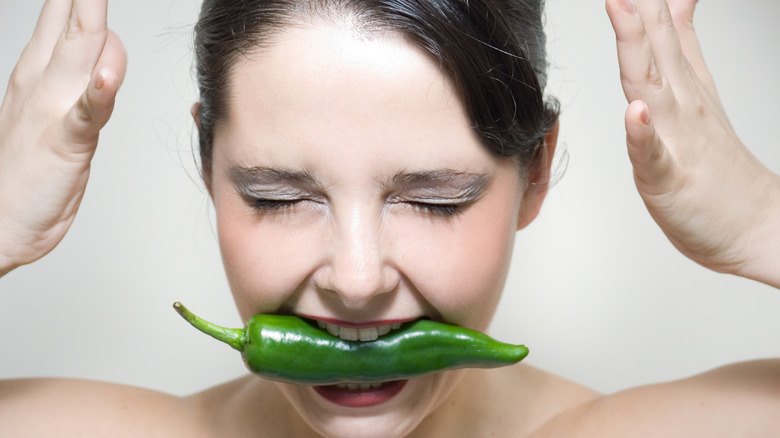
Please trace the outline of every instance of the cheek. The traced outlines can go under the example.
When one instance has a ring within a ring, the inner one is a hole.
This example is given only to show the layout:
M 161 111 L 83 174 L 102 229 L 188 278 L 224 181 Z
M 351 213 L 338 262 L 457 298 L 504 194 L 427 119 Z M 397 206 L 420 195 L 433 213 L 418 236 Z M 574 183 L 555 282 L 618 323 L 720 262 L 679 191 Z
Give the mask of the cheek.
M 239 311 L 245 319 L 256 313 L 268 313 L 276 311 L 293 294 L 300 290 L 317 264 L 316 255 L 318 251 L 313 247 L 318 241 L 314 238 L 319 232 L 319 227 L 304 218 L 297 222 L 283 221 L 281 217 L 262 218 L 240 201 L 215 201 L 219 242 L 227 277 Z
M 422 227 L 406 226 L 405 238 L 398 244 L 406 247 L 401 250 L 407 275 L 416 288 L 424 297 L 448 322 L 481 330 L 487 329 L 501 295 L 510 263 L 517 219 L 505 208 L 489 208 L 483 204 L 479 209 L 469 211 L 448 226 Z

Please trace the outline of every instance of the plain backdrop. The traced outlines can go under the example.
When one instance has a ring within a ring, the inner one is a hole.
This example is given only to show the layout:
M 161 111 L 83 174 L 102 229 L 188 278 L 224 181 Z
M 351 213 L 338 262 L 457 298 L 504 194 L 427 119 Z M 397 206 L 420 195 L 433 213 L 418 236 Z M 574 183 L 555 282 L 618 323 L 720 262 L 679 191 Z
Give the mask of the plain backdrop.
M 102 133 L 89 185 L 76 222 L 62 243 L 42 261 L 15 270 L 0 281 L 0 377 L 53 376 L 96 379 L 141 386 L 184 395 L 247 373 L 237 352 L 195 331 L 176 315 L 170 304 L 178 299 L 209 320 L 231 326 L 241 325 L 223 272 L 213 225 L 213 211 L 198 176 L 192 153 L 195 138 L 188 108 L 197 99 L 190 56 L 192 31 L 199 7 L 199 0 L 138 0 L 110 3 L 109 24 L 122 37 L 129 54 L 129 70 L 112 120 Z M 602 1 L 549 0 L 547 16 L 551 70 L 548 91 L 563 103 L 561 146 L 569 156 L 539 218 L 518 236 L 511 273 L 491 333 L 498 338 L 530 346 L 529 363 L 608 393 L 635 385 L 680 378 L 734 361 L 780 356 L 780 291 L 751 281 L 711 272 L 680 256 L 651 220 L 634 188 L 624 145 L 623 116 L 626 105 L 619 84 L 614 38 Z M 780 143 L 777 136 L 780 59 L 778 55 L 780 3 L 773 0 L 707 0 L 700 2 L 696 21 L 704 49 L 734 126 L 750 149 L 775 172 L 780 172 Z M 34 26 L 42 1 L 0 0 L 0 81 L 4 85 Z

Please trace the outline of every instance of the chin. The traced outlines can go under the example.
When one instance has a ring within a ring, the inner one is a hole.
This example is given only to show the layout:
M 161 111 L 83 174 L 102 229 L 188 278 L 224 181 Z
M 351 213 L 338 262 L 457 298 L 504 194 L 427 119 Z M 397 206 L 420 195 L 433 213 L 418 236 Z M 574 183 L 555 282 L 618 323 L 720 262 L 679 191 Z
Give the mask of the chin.
M 334 418 L 329 422 L 325 424 L 309 424 L 318 434 L 325 438 L 402 438 L 408 435 L 418 426 L 419 422 L 412 421 L 408 418 L 392 418 L 389 416 L 380 416 L 372 417 L 365 416 L 361 417 L 350 417 Z

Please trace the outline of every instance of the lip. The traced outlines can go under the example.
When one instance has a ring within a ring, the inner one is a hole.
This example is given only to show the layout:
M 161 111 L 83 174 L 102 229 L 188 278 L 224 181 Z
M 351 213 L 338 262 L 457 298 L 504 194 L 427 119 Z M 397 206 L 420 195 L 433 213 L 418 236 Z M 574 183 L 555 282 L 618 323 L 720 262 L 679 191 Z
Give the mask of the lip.
M 323 322 L 343 327 L 359 329 L 365 328 L 376 327 L 384 325 L 389 325 L 413 321 L 420 318 L 404 318 L 373 321 L 361 322 L 352 322 L 333 318 L 321 317 L 304 314 L 298 314 L 299 317 L 311 320 Z
M 409 380 L 398 380 L 384 383 L 381 387 L 364 390 L 353 390 L 340 388 L 335 385 L 317 386 L 312 387 L 314 392 L 326 400 L 334 404 L 345 407 L 356 408 L 375 406 L 387 402 L 399 394 Z

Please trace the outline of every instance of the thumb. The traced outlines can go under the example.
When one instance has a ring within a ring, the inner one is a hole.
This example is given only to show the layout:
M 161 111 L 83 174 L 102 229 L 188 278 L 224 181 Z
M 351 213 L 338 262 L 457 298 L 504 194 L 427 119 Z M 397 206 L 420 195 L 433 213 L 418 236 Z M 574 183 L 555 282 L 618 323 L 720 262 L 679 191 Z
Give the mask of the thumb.
M 656 131 L 647 106 L 645 102 L 641 100 L 632 101 L 626 112 L 625 119 L 627 138 L 627 148 L 629 157 L 633 166 L 635 180 L 637 187 L 642 195 L 659 195 L 668 193 L 674 189 L 674 161 L 668 149 Z
M 78 153 L 93 152 L 99 132 L 108 121 L 113 111 L 116 96 L 125 74 L 127 61 L 124 47 L 119 39 L 113 32 L 109 32 L 105 47 L 97 63 L 91 79 L 85 91 L 71 109 L 69 115 L 66 119 L 67 129 L 71 136 L 73 150 L 68 152 Z

